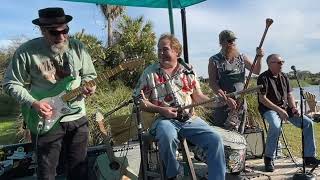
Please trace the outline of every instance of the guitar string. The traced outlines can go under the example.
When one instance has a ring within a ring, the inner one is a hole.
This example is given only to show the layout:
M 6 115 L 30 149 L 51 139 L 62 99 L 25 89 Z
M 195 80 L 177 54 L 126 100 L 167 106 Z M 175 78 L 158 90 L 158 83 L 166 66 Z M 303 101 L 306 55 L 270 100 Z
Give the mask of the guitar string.
M 129 66 L 127 65 L 140 61 L 138 60 L 131 60 L 134 59 L 139 59 L 139 57 L 135 57 L 137 58 L 133 58 L 126 62 L 120 64 L 114 68 L 106 71 L 107 72 L 102 73 L 102 75 L 96 78 L 85 83 L 84 86 L 86 85 L 93 86 L 106 79 L 108 79 L 118 73 L 127 68 L 122 66 Z M 68 101 L 77 96 L 81 94 L 82 94 L 82 89 L 81 89 L 83 86 L 80 86 L 72 90 L 66 94 L 62 96 L 62 98 L 64 101 Z

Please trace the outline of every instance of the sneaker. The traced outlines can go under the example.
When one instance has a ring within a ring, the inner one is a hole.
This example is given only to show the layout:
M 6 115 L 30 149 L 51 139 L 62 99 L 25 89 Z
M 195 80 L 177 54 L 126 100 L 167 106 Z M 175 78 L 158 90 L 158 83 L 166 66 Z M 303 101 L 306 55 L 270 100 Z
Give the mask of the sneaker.
M 273 172 L 275 168 L 274 167 L 274 160 L 272 158 L 264 156 L 266 157 L 264 157 L 265 171 L 268 172 Z
M 304 158 L 305 164 L 306 166 L 310 166 L 319 165 L 320 164 L 320 160 L 319 160 L 314 157 L 306 157 Z

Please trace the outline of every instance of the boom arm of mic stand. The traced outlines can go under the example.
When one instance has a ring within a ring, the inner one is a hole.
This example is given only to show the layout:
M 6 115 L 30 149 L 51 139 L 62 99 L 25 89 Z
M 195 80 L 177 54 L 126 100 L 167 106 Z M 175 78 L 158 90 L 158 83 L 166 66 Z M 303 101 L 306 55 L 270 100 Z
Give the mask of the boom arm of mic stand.
M 131 103 L 133 103 L 133 99 L 131 99 L 129 100 L 124 102 L 114 109 L 104 114 L 104 116 L 108 116 L 112 114 L 123 107 L 127 106 Z

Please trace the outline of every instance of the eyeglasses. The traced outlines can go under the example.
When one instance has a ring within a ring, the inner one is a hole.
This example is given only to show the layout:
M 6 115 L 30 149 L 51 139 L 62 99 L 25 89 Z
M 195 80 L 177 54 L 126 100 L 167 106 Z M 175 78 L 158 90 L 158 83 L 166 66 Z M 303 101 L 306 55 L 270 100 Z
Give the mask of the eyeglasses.
M 275 62 L 270 62 L 272 63 L 276 63 L 280 65 L 284 64 L 286 62 L 284 61 L 279 61 Z
M 50 35 L 54 36 L 58 36 L 62 34 L 64 35 L 68 33 L 69 32 L 69 28 L 67 25 L 66 28 L 60 31 L 56 30 L 52 30 L 48 29 L 48 31 L 50 34 Z

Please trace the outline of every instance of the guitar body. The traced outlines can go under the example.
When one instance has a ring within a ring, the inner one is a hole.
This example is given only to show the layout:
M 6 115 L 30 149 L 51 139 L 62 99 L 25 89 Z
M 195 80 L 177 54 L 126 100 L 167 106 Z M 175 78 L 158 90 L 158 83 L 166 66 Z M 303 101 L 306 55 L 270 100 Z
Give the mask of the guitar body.
M 57 83 L 56 87 L 49 91 L 41 92 L 34 92 L 30 94 L 35 98 L 40 101 L 44 101 L 49 103 L 53 109 L 53 114 L 51 118 L 43 121 L 44 125 L 42 129 L 38 132 L 38 125 L 39 121 L 42 121 L 37 111 L 30 107 L 23 105 L 21 109 L 24 120 L 26 122 L 28 129 L 30 129 L 31 133 L 41 135 L 46 133 L 57 126 L 61 119 L 66 116 L 75 114 L 81 111 L 81 107 L 71 107 L 69 103 L 63 101 L 61 97 L 69 90 L 71 83 L 74 79 L 73 77 L 68 77 Z
M 80 86 L 72 90 L 71 89 L 71 82 L 75 80 L 73 77 L 69 76 L 58 82 L 55 87 L 51 90 L 43 92 L 32 92 L 31 95 L 36 99 L 40 101 L 45 101 L 49 103 L 53 108 L 53 114 L 51 119 L 43 121 L 44 125 L 42 129 L 38 132 L 38 125 L 40 121 L 42 121 L 37 112 L 30 107 L 22 106 L 22 114 L 27 125 L 27 126 L 33 134 L 39 133 L 39 135 L 45 134 L 53 128 L 57 127 L 58 123 L 63 118 L 67 116 L 75 114 L 81 111 L 81 107 L 72 107 L 70 101 L 71 101 L 78 96 L 82 94 L 82 90 Z M 125 69 L 136 68 L 138 65 L 143 63 L 143 61 L 135 60 L 122 63 L 116 67 L 106 72 L 103 76 L 97 77 L 97 78 L 86 82 L 83 86 L 91 87 L 96 85 L 108 79 L 114 75 L 124 70 Z
M 191 118 L 193 116 L 189 113 L 188 113 L 183 110 L 179 108 L 178 107 L 177 116 L 178 117 L 174 118 L 181 122 L 185 122 Z
M 97 179 L 102 180 L 118 180 L 123 178 L 120 178 L 124 175 L 129 164 L 127 159 L 125 156 L 121 157 L 115 157 L 116 162 L 120 165 L 117 169 L 115 169 L 111 168 L 111 164 L 115 163 L 114 162 L 114 160 L 111 160 L 107 154 L 102 154 L 97 157 L 95 162 L 94 167 L 96 173 Z

